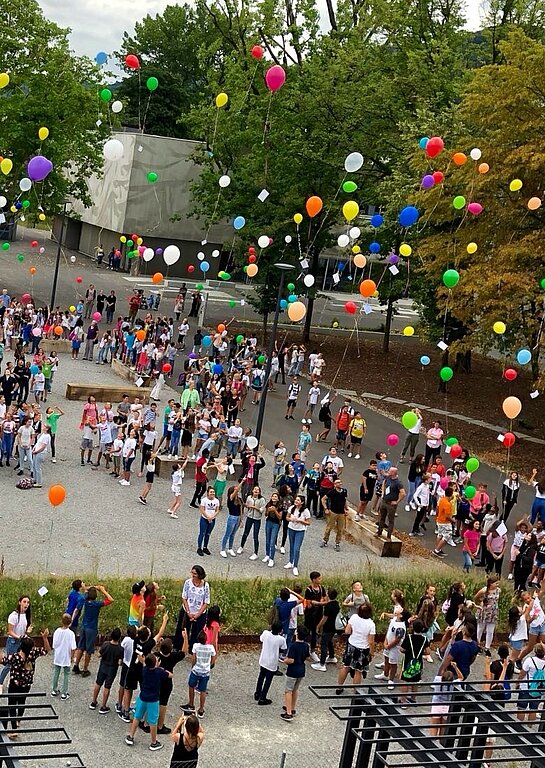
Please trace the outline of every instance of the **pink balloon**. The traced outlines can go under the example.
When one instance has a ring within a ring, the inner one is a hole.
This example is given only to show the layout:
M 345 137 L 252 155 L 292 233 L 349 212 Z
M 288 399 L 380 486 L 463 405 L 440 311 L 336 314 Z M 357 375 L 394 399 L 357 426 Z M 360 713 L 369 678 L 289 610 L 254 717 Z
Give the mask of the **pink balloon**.
M 393 433 L 387 436 L 387 444 L 392 447 L 398 444 L 399 440 L 399 436 Z
M 449 479 L 446 477 L 442 477 L 439 483 L 441 488 L 444 490 L 448 487 L 449 483 Z
M 471 214 L 475 215 L 479 215 L 483 210 L 483 206 L 479 203 L 475 202 L 472 202 L 468 204 L 468 210 Z
M 138 252 L 141 256 L 143 254 L 146 249 L 146 247 L 142 245 L 140 246 L 138 246 Z
M 36 337 L 38 337 L 42 335 L 42 329 L 37 327 L 32 330 L 32 335 Z
M 102 317 L 101 313 L 97 311 L 98 312 L 94 312 L 92 316 L 92 319 L 98 322 L 102 319 Z
M 45 252 L 45 247 L 40 247 L 39 252 L 39 253 L 43 255 Z
M 21 301 L 23 304 L 27 304 L 30 303 L 31 299 L 31 295 L 28 293 L 24 293 L 21 297 Z
M 276 92 L 284 85 L 286 78 L 286 74 L 281 65 L 274 65 L 269 68 L 265 74 L 266 85 L 271 92 Z

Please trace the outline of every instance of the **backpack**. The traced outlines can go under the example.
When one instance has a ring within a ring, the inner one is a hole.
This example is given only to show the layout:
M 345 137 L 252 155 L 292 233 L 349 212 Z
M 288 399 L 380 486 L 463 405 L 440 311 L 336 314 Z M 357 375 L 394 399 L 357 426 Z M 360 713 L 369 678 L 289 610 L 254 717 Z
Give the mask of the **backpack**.
M 322 405 L 320 408 L 318 416 L 318 420 L 322 423 L 326 420 L 328 413 L 328 409 L 326 405 Z
M 16 488 L 23 490 L 31 489 L 33 486 L 33 481 L 29 478 L 22 477 L 16 484 Z
M 529 695 L 534 698 L 541 697 L 545 691 L 545 668 L 538 667 L 533 657 L 531 657 L 535 670 L 533 678 L 529 681 Z
M 415 657 L 413 643 L 413 638 L 409 634 L 408 639 L 411 651 L 413 657 L 407 667 L 403 671 L 403 678 L 409 680 L 422 674 L 422 656 L 425 645 L 424 641 L 420 650 Z
M 262 386 L 262 377 L 258 374 L 256 373 L 253 378 L 251 383 L 252 387 L 257 389 L 258 388 L 260 389 Z

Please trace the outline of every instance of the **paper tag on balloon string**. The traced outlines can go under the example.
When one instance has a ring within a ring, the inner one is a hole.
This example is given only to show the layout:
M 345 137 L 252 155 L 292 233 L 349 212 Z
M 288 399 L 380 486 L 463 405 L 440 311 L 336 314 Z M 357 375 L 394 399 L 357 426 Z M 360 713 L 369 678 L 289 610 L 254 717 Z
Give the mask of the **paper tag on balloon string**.
M 139 145 L 137 149 L 137 150 L 139 153 L 143 152 L 143 148 L 144 149 L 142 145 Z
M 450 454 L 451 450 L 451 446 L 447 445 L 446 444 L 444 451 L 446 454 Z
M 372 314 L 373 310 L 370 304 L 364 304 L 363 306 L 363 310 L 366 315 Z
M 304 270 L 308 269 L 309 265 L 309 263 L 307 259 L 304 259 L 300 260 L 300 267 Z
M 142 377 L 140 377 L 135 380 L 135 385 L 139 387 L 140 387 L 143 385 L 144 381 Z
M 505 436 L 504 434 L 500 434 L 497 436 L 497 440 L 502 443 L 504 442 Z
M 442 340 L 438 342 L 437 347 L 443 351 L 445 351 L 448 349 L 448 345 L 443 341 Z
M 334 273 L 333 276 L 333 282 L 334 284 L 338 284 L 340 281 L 340 276 L 338 273 Z
M 263 203 L 267 199 L 270 194 L 267 189 L 263 188 L 257 197 L 258 200 Z
M 495 528 L 496 532 L 499 536 L 504 536 L 507 532 L 507 527 L 506 527 L 504 522 L 502 522 L 497 526 L 496 530 Z
M 534 390 L 534 391 L 530 393 L 530 397 L 533 399 L 537 398 L 539 395 L 540 394 L 538 390 Z
M 395 275 L 399 274 L 399 270 L 396 265 L 392 265 L 389 268 L 389 272 L 390 270 L 391 274 L 395 276 Z
M 37 591 L 39 596 L 43 598 L 47 593 L 48 595 L 48 590 L 46 586 L 41 586 Z
M 230 464 L 228 467 L 228 471 L 230 475 L 234 474 L 235 472 L 235 468 L 233 464 Z
M 201 242 L 201 245 L 204 246 L 207 244 L 207 239 L 203 239 Z
M 96 122 L 96 126 L 99 127 L 102 125 L 102 122 L 99 118 Z
M 245 306 L 245 301 L 243 298 L 241 301 L 240 299 L 240 304 L 241 306 Z
M 4 214 L 2 213 L 0 213 L 0 224 L 1 224 L 5 223 L 6 219 Z

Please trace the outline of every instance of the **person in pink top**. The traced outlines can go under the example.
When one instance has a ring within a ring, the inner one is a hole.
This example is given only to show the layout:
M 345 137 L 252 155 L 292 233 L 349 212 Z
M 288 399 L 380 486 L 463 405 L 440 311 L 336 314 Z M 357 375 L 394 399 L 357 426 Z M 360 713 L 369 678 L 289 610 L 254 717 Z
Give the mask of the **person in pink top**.
M 477 488 L 477 492 L 473 498 L 470 503 L 470 510 L 473 515 L 477 515 L 482 510 L 484 510 L 489 503 L 490 505 L 490 498 L 487 492 L 487 485 L 483 483 L 480 483 Z
M 435 420 L 427 431 L 426 436 L 425 465 L 427 468 L 436 459 L 440 452 L 444 433 L 439 420 Z
M 480 521 L 470 521 L 470 522 L 463 535 L 463 541 L 464 541 L 462 549 L 463 561 L 463 568 L 466 573 L 469 573 L 474 562 L 478 558 L 479 554 L 481 530 L 481 525 Z

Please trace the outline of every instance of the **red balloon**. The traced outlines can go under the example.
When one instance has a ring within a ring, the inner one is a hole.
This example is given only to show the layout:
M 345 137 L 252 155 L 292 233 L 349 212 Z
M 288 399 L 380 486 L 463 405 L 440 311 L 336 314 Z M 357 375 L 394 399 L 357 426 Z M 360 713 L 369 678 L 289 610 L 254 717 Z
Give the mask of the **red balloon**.
M 28 293 L 26 293 L 22 295 L 21 300 L 22 303 L 25 304 L 31 303 L 31 295 Z
M 140 62 L 137 56 L 133 54 L 128 54 L 125 58 L 125 63 L 127 67 L 131 69 L 135 69 L 135 70 L 140 68 Z
M 195 268 L 193 265 L 189 265 L 188 268 L 187 267 L 189 273 L 190 273 L 194 272 Z
M 355 314 L 357 310 L 357 307 L 355 303 L 351 301 L 349 301 L 345 303 L 345 309 L 347 313 L 351 314 Z
M 251 254 L 255 254 L 256 250 L 255 247 L 251 246 L 248 249 L 248 253 Z
M 170 363 L 165 363 L 164 365 L 163 363 L 162 369 L 163 373 L 169 373 L 172 369 L 172 367 Z
M 510 432 L 508 432 L 504 434 L 504 437 L 503 444 L 506 448 L 510 448 L 515 444 L 516 438 L 514 434 Z
M 76 282 L 78 283 L 82 283 L 83 279 L 81 276 L 77 276 L 79 277 L 76 277 Z
M 438 155 L 444 148 L 444 142 L 442 138 L 438 137 L 433 137 L 429 139 L 426 145 L 426 153 L 428 157 L 432 158 Z
M 451 448 L 450 450 L 450 454 L 453 459 L 459 458 L 461 456 L 462 452 L 462 446 L 458 444 L 454 444 Z
M 259 60 L 263 58 L 264 52 L 263 48 L 259 45 L 254 45 L 251 50 L 251 54 L 253 58 Z
M 248 259 L 249 263 L 255 263 L 256 261 L 256 257 L 255 253 L 253 253 L 249 255 Z
M 504 378 L 508 381 L 513 381 L 517 378 L 518 374 L 516 370 L 511 368 L 509 368 L 504 371 Z
M 31 243 L 31 247 L 34 248 L 38 247 L 38 241 L 34 240 L 32 240 Z
M 441 183 L 442 183 L 444 179 L 444 175 L 441 171 L 437 171 L 432 174 L 434 180 L 436 184 Z

